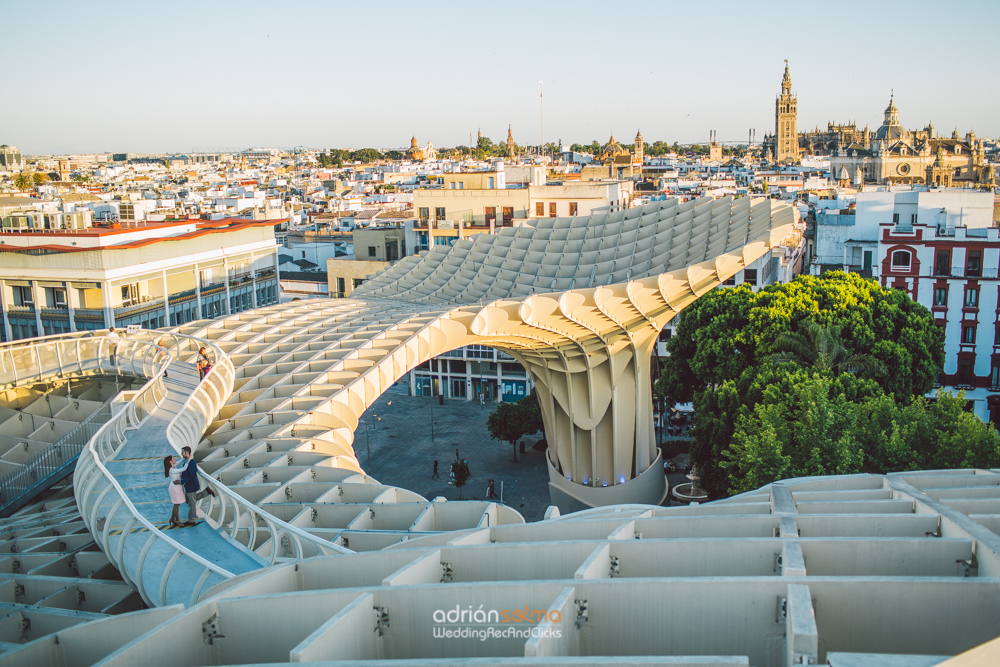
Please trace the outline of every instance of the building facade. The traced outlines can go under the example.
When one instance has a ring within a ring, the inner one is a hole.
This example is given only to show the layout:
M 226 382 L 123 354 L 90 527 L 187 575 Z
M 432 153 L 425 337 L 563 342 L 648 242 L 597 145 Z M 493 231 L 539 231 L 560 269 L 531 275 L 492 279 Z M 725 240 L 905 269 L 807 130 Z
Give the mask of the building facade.
M 913 223 L 901 216 L 899 222 L 886 221 L 880 224 L 878 255 L 882 286 L 905 290 L 909 296 L 929 309 L 945 336 L 945 362 L 938 379 L 938 385 L 954 391 L 963 390 L 973 412 L 983 420 L 1000 424 L 1000 270 L 1000 229 L 990 226 L 971 227 L 950 225 L 931 218 L 924 222 L 916 213 Z
M 215 221 L 191 220 L 131 227 L 60 229 L 9 227 L 5 218 L 0 247 L 0 309 L 3 315 L 3 340 L 130 325 L 152 328 L 181 325 L 194 320 L 219 317 L 278 302 L 277 256 L 272 221 L 256 222 L 233 218 Z

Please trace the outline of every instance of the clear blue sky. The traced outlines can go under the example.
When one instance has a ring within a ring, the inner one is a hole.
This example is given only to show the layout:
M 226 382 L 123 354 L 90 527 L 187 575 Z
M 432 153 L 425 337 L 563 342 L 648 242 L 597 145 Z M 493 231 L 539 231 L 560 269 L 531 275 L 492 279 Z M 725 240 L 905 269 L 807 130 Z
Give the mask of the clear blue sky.
M 879 2 L 678 2 L 502 1 L 219 2 L 211 0 L 162 2 L 6 2 L 0 6 L 5 45 L 5 91 L 0 109 L 0 142 L 15 145 L 27 154 L 109 151 L 170 152 L 248 146 L 401 147 L 413 136 L 440 146 L 464 145 L 478 128 L 495 141 L 505 140 L 508 122 L 521 145 L 539 142 L 539 80 L 544 80 L 544 136 L 547 141 L 605 142 L 613 130 L 620 141 L 631 141 L 639 127 L 646 141 L 705 141 L 713 128 L 721 140 L 743 140 L 752 126 L 759 142 L 773 127 L 775 97 L 787 57 L 799 103 L 799 129 L 851 120 L 877 127 L 893 88 L 903 125 L 914 129 L 932 120 L 940 132 L 975 130 L 980 137 L 1000 135 L 1000 84 L 989 29 L 1000 19 L 998 0 Z

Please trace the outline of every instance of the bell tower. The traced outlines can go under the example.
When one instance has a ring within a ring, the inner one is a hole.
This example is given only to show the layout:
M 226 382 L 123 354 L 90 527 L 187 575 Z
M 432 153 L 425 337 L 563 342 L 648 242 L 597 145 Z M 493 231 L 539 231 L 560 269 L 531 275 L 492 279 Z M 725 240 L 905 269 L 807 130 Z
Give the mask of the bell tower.
M 776 161 L 781 162 L 788 160 L 799 161 L 799 152 L 797 128 L 797 98 L 791 94 L 791 80 L 787 60 L 785 60 L 785 68 L 781 86 L 781 93 L 776 100 L 775 155 Z

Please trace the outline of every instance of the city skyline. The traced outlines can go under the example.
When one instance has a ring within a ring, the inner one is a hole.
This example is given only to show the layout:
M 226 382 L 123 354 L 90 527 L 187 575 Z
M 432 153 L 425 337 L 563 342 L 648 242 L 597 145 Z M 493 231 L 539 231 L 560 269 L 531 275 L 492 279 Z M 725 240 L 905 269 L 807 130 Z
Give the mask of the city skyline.
M 403 148 L 411 137 L 443 147 L 468 144 L 478 130 L 495 141 L 503 140 L 508 124 L 520 146 L 540 142 L 539 80 L 544 81 L 545 142 L 605 142 L 611 133 L 628 143 L 640 128 L 648 141 L 705 142 L 711 129 L 724 141 L 745 141 L 752 127 L 759 143 L 774 127 L 774 102 L 786 58 L 799 104 L 799 130 L 853 121 L 876 129 L 893 90 L 903 126 L 914 128 L 933 122 L 941 135 L 972 130 L 985 137 L 1000 135 L 1000 122 L 989 111 L 999 100 L 991 79 L 944 48 L 939 55 L 879 61 L 871 54 L 891 52 L 892 31 L 864 29 L 879 22 L 868 4 L 842 3 L 837 29 L 829 29 L 828 11 L 804 6 L 791 15 L 778 4 L 717 3 L 710 16 L 684 5 L 652 4 L 630 15 L 610 16 L 606 5 L 580 1 L 569 14 L 560 7 L 514 2 L 501 14 L 471 13 L 463 3 L 384 4 L 376 17 L 364 7 L 301 2 L 276 15 L 264 3 L 172 4 L 173 10 L 111 2 L 92 7 L 55 2 L 40 22 L 33 7 L 13 4 L 0 11 L 7 25 L 23 27 L 9 37 L 10 51 L 27 55 L 27 68 L 11 81 L 14 91 L 0 112 L 1 141 L 33 155 L 96 152 L 177 153 L 226 147 L 274 146 Z M 1000 18 L 1000 6 L 972 0 L 961 4 L 981 25 Z M 907 5 L 907 16 L 935 21 L 937 5 L 923 2 Z M 858 29 L 846 29 L 852 16 Z

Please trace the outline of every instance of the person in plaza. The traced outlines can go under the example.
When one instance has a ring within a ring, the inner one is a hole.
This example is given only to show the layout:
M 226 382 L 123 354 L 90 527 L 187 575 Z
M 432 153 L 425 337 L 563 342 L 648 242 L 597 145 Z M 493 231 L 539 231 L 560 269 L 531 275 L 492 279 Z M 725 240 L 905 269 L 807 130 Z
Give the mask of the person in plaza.
M 111 364 L 117 366 L 118 364 L 118 357 L 117 355 L 118 349 L 121 339 L 120 335 L 116 332 L 115 327 L 111 326 L 109 331 L 105 336 L 109 351 L 109 360 Z
M 179 520 L 179 508 L 185 501 L 185 495 L 182 484 L 181 477 L 186 464 L 178 466 L 175 457 L 171 455 L 164 458 L 164 475 L 169 478 L 168 493 L 170 499 L 172 503 L 172 512 L 170 520 L 170 526 L 179 528 L 185 525 Z
M 497 494 L 495 492 L 495 483 L 494 479 L 490 478 L 487 484 L 487 499 L 493 498 L 497 498 Z
M 436 459 L 433 462 L 433 471 L 432 478 L 439 478 L 439 463 Z

